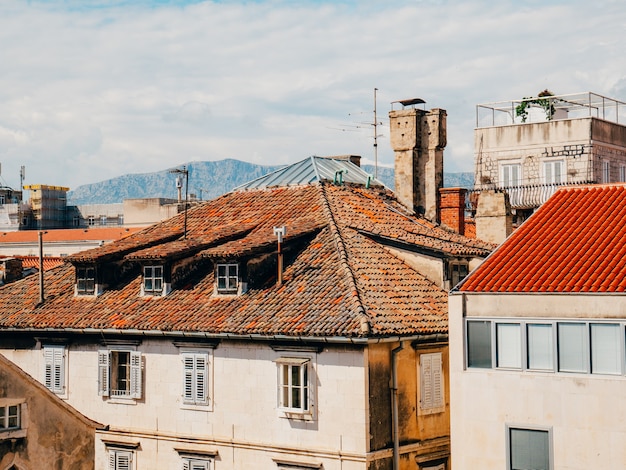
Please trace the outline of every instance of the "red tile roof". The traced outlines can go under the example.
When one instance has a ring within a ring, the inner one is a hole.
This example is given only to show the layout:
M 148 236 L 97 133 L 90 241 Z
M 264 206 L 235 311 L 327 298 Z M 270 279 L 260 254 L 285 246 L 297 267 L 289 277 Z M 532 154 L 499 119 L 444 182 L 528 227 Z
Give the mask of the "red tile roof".
M 140 228 L 134 227 L 103 227 L 101 228 L 77 229 L 50 229 L 44 230 L 43 240 L 50 242 L 74 241 L 93 240 L 103 240 L 108 241 L 117 240 L 127 236 L 140 230 Z M 9 243 L 38 242 L 38 230 L 20 230 L 22 231 L 0 232 L 0 243 Z
M 43 265 L 44 271 L 46 271 L 62 265 L 65 263 L 64 258 L 60 257 L 43 257 Z M 16 256 L 15 258 L 22 259 L 22 268 L 34 268 L 39 269 L 39 256 Z
M 562 188 L 558 191 L 466 279 L 458 290 L 467 292 L 626 292 L 626 185 L 622 184 Z
M 0 289 L 0 328 L 35 329 L 118 330 L 215 334 L 348 337 L 430 334 L 447 332 L 447 294 L 402 260 L 391 254 L 376 237 L 383 237 L 452 255 L 463 253 L 487 256 L 490 246 L 449 232 L 408 214 L 387 189 L 318 183 L 312 185 L 233 192 L 189 209 L 187 216 L 187 239 L 182 241 L 185 214 L 180 214 L 119 241 L 68 257 L 74 263 L 101 262 L 120 263 L 137 259 L 172 259 L 183 255 L 192 261 L 173 276 L 173 289 L 166 297 L 140 297 L 141 275 L 138 268 L 96 298 L 74 297 L 74 268 L 69 264 L 45 273 L 46 301 L 38 307 L 38 283 L 33 279 L 23 279 Z M 258 264 L 248 266 L 248 292 L 239 296 L 215 296 L 212 260 L 231 260 L 254 253 Z M 287 226 L 287 235 L 283 244 L 285 263 L 282 286 L 276 284 L 276 240 L 272 227 Z

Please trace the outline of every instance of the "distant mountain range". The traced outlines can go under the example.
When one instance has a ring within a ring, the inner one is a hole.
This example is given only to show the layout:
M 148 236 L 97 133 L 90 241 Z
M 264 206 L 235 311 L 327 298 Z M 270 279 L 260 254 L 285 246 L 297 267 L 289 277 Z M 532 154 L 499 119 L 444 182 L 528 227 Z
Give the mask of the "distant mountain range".
M 127 174 L 108 180 L 80 186 L 68 193 L 68 205 L 120 203 L 125 199 L 163 197 L 177 198 L 176 174 L 172 174 L 170 168 L 158 172 L 139 174 Z M 259 165 L 232 159 L 216 161 L 192 162 L 187 164 L 189 183 L 189 194 L 195 194 L 197 198 L 205 200 L 212 199 L 228 192 L 238 186 L 282 167 Z M 444 186 L 472 188 L 474 180 L 473 173 L 444 173 Z M 391 189 L 394 189 L 394 168 L 378 167 L 378 179 Z M 374 174 L 374 167 L 370 165 L 363 165 L 363 169 L 369 173 Z

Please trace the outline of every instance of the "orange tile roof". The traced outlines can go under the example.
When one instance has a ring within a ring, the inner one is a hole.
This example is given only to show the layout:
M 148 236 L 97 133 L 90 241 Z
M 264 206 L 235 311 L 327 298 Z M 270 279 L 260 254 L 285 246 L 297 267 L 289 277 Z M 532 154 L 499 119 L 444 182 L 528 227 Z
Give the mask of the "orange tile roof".
M 63 265 L 65 261 L 63 257 L 43 257 L 43 265 L 44 271 L 46 271 L 62 265 Z M 15 258 L 22 259 L 22 268 L 34 268 L 39 269 L 39 256 L 16 256 Z
M 174 258 L 182 254 L 191 262 L 172 275 L 173 289 L 166 297 L 140 297 L 141 274 L 139 269 L 131 268 L 114 288 L 107 289 L 97 298 L 74 297 L 74 269 L 70 263 L 45 273 L 46 301 L 38 307 L 39 293 L 37 280 L 27 278 L 0 289 L 0 328 L 34 329 L 113 330 L 273 336 L 368 337 L 447 333 L 447 294 L 402 260 L 391 254 L 372 233 L 452 255 L 463 252 L 486 257 L 490 246 L 475 240 L 465 239 L 408 214 L 387 189 L 317 183 L 312 185 L 232 192 L 189 209 L 187 216 L 187 240 L 182 240 L 184 213 L 120 240 L 67 258 L 72 263 L 101 262 L 121 263 L 125 260 Z M 241 296 L 214 296 L 213 260 L 231 260 L 254 253 L 259 263 L 248 266 L 248 291 Z M 272 227 L 287 226 L 287 235 L 283 244 L 285 263 L 282 286 L 276 284 L 276 240 Z
M 140 228 L 134 227 L 104 227 L 100 228 L 78 229 L 50 229 L 44 230 L 43 241 L 52 242 L 94 240 L 104 240 L 108 241 L 117 240 L 127 236 L 140 230 Z M 4 232 L 0 232 L 0 243 L 11 243 L 38 242 L 38 230 L 19 230 L 21 231 Z
M 458 290 L 467 292 L 626 292 L 626 184 L 614 184 L 563 188 L 559 190 L 466 279 Z

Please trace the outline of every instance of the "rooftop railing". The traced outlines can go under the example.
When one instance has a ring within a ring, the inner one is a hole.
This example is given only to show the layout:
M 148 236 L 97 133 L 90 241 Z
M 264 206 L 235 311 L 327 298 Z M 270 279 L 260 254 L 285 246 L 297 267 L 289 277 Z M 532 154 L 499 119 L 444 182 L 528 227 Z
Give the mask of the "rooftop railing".
M 568 119 L 588 117 L 594 117 L 620 124 L 626 124 L 626 103 L 591 92 L 585 92 L 576 94 L 527 97 L 517 100 L 496 102 L 476 105 L 476 128 L 490 127 Z

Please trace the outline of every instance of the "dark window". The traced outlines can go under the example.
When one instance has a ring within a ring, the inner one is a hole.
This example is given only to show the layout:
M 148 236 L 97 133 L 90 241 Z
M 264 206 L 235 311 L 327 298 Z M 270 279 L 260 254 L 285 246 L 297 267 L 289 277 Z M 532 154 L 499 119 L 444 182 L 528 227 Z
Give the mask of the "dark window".
M 492 368 L 491 327 L 491 321 L 467 321 L 467 343 L 468 367 L 483 368 Z
M 95 267 L 76 267 L 76 285 L 78 294 L 95 294 Z
M 236 293 L 238 289 L 238 265 L 233 263 L 228 264 L 217 264 L 217 289 L 218 293 Z
M 152 294 L 155 293 L 161 293 L 163 290 L 163 266 L 144 266 L 144 293 Z

